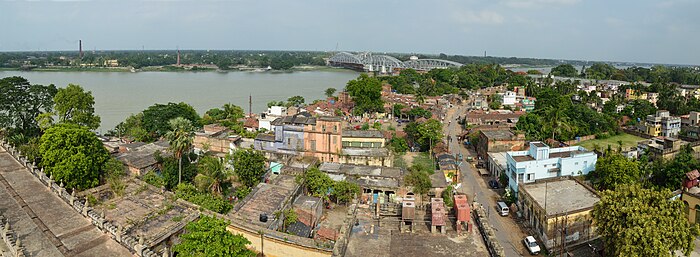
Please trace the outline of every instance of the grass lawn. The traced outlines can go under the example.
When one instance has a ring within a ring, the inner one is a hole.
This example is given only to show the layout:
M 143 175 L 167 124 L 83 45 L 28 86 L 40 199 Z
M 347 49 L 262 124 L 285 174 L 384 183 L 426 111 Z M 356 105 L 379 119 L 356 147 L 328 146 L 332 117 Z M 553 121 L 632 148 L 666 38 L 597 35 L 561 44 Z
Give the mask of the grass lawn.
M 622 141 L 622 145 L 623 149 L 627 149 L 631 147 L 636 147 L 638 141 L 644 140 L 644 138 L 638 137 L 630 134 L 622 133 L 622 134 L 614 136 L 604 139 L 598 139 L 585 141 L 578 144 L 589 150 L 593 150 L 596 143 L 601 151 L 607 148 L 609 144 L 612 149 L 617 149 L 618 145 L 618 141 Z
M 428 173 L 432 175 L 435 171 L 434 164 L 430 157 L 429 153 L 425 152 L 408 152 L 401 156 L 397 155 L 394 160 L 394 167 L 407 168 L 415 164 L 420 164 L 427 169 Z

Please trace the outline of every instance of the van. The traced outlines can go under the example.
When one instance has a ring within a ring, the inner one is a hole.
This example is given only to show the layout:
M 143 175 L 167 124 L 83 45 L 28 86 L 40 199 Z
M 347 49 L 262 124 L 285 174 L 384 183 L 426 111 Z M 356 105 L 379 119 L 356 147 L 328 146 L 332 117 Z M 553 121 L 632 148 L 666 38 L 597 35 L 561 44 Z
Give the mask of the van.
M 507 216 L 509 213 L 509 207 L 503 202 L 497 202 L 497 206 L 496 206 L 498 211 L 501 216 Z

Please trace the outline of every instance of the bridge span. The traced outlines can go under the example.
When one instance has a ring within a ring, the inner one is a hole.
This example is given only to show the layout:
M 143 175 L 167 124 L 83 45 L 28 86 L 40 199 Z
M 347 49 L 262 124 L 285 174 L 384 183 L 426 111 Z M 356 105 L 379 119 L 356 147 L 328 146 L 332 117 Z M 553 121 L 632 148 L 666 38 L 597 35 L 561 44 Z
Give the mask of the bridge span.
M 461 67 L 463 64 L 451 61 L 439 59 L 419 59 L 413 55 L 409 60 L 404 62 L 394 57 L 386 55 L 367 53 L 363 53 L 355 54 L 347 52 L 338 52 L 328 60 L 328 65 L 336 67 L 340 67 L 364 71 L 384 73 L 390 73 L 404 69 L 414 69 L 420 71 L 428 71 L 434 69 L 441 69 L 453 67 Z

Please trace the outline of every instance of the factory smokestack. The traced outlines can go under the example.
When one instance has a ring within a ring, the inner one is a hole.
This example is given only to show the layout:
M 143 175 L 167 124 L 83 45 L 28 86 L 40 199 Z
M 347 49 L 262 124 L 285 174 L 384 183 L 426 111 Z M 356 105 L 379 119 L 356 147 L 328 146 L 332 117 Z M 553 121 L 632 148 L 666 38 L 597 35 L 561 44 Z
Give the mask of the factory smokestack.
M 82 59 L 83 57 L 82 42 L 82 40 L 79 40 L 79 58 Z

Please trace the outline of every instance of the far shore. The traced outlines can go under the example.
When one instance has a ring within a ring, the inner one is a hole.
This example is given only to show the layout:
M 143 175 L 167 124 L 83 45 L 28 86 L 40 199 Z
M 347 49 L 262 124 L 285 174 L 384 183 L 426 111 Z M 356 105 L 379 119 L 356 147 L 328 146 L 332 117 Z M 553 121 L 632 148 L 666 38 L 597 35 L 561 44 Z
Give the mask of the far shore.
M 344 72 L 355 72 L 347 69 L 324 66 L 304 66 L 296 66 L 286 70 L 268 70 L 256 67 L 234 67 L 228 70 L 221 70 L 216 68 L 208 67 L 194 66 L 196 69 L 182 67 L 166 66 L 154 66 L 144 67 L 140 69 L 134 69 L 130 67 L 42 67 L 29 69 L 17 68 L 0 68 L 0 71 L 14 71 L 37 72 L 225 72 L 258 72 L 281 73 L 304 71 L 321 71 Z

